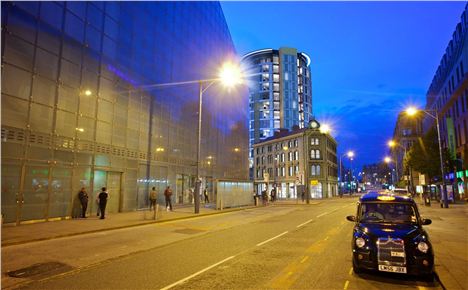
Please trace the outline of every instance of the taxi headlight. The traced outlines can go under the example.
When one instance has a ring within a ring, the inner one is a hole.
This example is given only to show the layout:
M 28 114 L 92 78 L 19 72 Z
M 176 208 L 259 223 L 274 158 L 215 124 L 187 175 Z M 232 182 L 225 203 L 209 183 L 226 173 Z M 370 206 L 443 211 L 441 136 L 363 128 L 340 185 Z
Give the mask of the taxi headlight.
M 429 249 L 429 247 L 427 243 L 423 242 L 419 242 L 417 246 L 418 250 L 424 253 L 428 253 L 427 252 Z
M 355 243 L 358 248 L 362 248 L 365 244 L 365 240 L 363 238 L 359 237 L 357 239 L 356 237 Z

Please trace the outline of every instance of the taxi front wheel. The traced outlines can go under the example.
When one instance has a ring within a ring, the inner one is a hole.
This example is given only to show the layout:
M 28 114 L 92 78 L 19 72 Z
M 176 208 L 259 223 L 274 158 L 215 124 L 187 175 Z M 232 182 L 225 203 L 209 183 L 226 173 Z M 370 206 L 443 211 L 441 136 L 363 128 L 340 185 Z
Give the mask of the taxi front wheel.
M 357 274 L 359 274 L 363 272 L 363 270 L 359 267 L 357 266 L 353 258 L 353 264 L 352 262 L 353 266 L 353 272 Z

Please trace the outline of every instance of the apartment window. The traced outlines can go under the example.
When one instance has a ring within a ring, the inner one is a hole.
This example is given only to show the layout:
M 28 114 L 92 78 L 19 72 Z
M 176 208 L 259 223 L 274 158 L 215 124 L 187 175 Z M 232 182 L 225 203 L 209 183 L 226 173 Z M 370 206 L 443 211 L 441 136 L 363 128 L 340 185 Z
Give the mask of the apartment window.
M 468 89 L 466 90 L 465 91 L 465 104 L 467 110 L 468 108 Z
M 468 143 L 467 142 L 468 134 L 468 130 L 466 122 L 466 119 L 463 120 L 464 134 L 464 144 Z
M 280 176 L 285 176 L 286 175 L 285 172 L 285 167 L 281 167 L 281 173 L 282 175 Z
M 294 175 L 293 170 L 293 166 L 289 166 L 289 176 L 293 176 Z
M 319 145 L 319 139 L 317 138 L 312 138 L 309 140 L 311 140 L 310 144 L 313 145 Z
M 298 151 L 295 151 L 294 154 L 294 160 L 299 160 L 299 158 Z
M 293 152 L 288 152 L 288 161 L 290 161 L 294 160 L 293 157 L 294 159 Z
M 313 176 L 320 176 L 321 166 L 319 165 L 311 165 L 310 175 Z
M 312 149 L 310 152 L 310 159 L 319 159 L 321 158 L 320 154 L 320 150 L 316 149 Z
M 295 167 L 295 173 L 299 173 L 299 167 L 297 164 Z
M 464 96 L 460 96 L 461 104 L 461 111 L 464 113 L 466 109 L 465 108 L 465 100 Z
M 281 157 L 280 162 L 284 162 L 285 160 L 285 154 L 283 153 L 281 153 Z
M 298 147 L 298 141 L 296 138 L 294 141 L 294 147 Z

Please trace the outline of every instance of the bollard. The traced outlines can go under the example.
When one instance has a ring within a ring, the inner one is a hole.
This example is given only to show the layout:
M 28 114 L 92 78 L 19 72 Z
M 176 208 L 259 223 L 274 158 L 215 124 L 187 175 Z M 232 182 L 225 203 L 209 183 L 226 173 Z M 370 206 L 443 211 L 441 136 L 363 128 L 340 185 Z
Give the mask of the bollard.
M 153 218 L 155 221 L 158 215 L 159 209 L 159 204 L 156 204 L 156 206 L 154 210 Z

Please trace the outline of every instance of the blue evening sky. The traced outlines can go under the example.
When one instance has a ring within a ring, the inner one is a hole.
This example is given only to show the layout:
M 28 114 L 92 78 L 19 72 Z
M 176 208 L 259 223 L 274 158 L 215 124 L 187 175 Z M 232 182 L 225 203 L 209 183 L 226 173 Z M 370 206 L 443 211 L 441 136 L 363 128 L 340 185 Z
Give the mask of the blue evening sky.
M 355 166 L 382 161 L 388 150 L 385 143 L 392 137 L 397 115 L 407 104 L 424 106 L 426 92 L 467 2 L 222 2 L 222 7 L 239 56 L 256 49 L 290 46 L 307 53 L 311 58 L 313 101 L 313 112 L 319 122 L 332 124 L 333 134 L 339 142 L 339 154 L 353 148 L 356 154 Z

